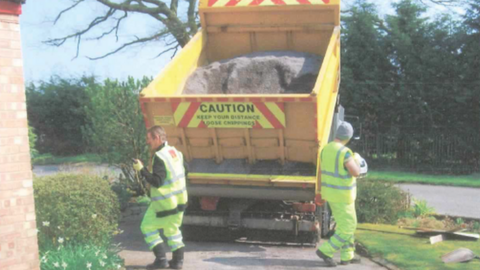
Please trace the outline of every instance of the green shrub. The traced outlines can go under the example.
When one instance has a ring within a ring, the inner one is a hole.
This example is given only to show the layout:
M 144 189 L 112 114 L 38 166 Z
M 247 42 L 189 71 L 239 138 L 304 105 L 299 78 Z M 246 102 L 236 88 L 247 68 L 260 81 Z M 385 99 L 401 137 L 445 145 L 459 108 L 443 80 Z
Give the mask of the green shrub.
M 398 219 L 401 213 L 406 211 L 409 207 L 409 197 L 407 193 L 390 183 L 383 183 L 375 181 L 361 180 L 358 183 L 356 207 L 357 211 L 358 222 L 394 224 Z
M 86 245 L 62 245 L 57 248 L 44 251 L 40 251 L 40 266 L 42 270 L 74 269 L 84 269 L 88 270 L 107 269 L 107 270 L 120 269 L 123 265 L 123 260 L 116 254 L 120 251 L 117 246 L 113 246 L 112 248 L 98 247 Z
M 28 127 L 28 131 L 29 145 L 31 158 L 33 158 L 37 156 L 38 155 L 38 151 L 36 149 L 37 136 L 35 132 L 35 129 L 29 125 Z
M 413 205 L 403 212 L 401 212 L 399 216 L 400 218 L 413 219 L 429 218 L 432 214 L 435 214 L 435 209 L 432 207 L 428 206 L 426 201 L 424 200 L 418 200 L 414 198 L 413 199 Z
M 109 242 L 113 232 L 117 229 L 117 225 L 119 217 L 119 203 L 116 195 L 110 188 L 108 181 L 93 175 L 59 173 L 55 175 L 38 178 L 34 179 L 34 194 L 36 210 L 39 245 L 44 246 L 56 245 L 60 238 L 69 243 L 82 244 L 103 245 Z
M 151 203 L 151 199 L 147 196 L 146 195 L 144 196 L 140 196 L 136 198 L 136 202 L 141 205 L 145 205 L 147 206 Z
M 118 198 L 120 206 L 120 210 L 123 211 L 128 207 L 128 204 L 133 194 L 128 189 L 127 185 L 118 182 L 114 182 L 111 187 L 112 191 L 114 191 L 116 194 Z
M 86 123 L 86 118 L 85 107 L 89 102 L 86 92 L 86 87 L 97 84 L 93 76 L 77 78 L 62 78 L 58 76 L 53 76 L 47 81 L 41 81 L 33 85 L 33 83 L 26 85 L 26 91 L 27 109 L 29 124 L 35 128 L 36 133 L 41 139 L 36 142 L 37 150 L 41 153 L 51 153 L 58 156 L 83 154 L 86 148 L 86 143 L 83 139 L 81 129 Z
M 432 207 L 428 206 L 426 200 L 419 200 L 413 199 L 414 203 L 414 205 L 412 208 L 413 213 L 415 217 L 427 217 L 435 213 L 435 209 Z
M 107 79 L 103 83 L 90 85 L 85 90 L 88 98 L 88 102 L 85 107 L 86 119 L 86 123 L 82 128 L 82 133 L 84 137 L 88 141 L 91 151 L 100 155 L 103 162 L 121 169 L 124 177 L 118 180 L 122 183 L 125 183 L 131 191 L 135 191 L 136 195 L 143 195 L 144 191 L 141 187 L 140 182 L 132 166 L 131 158 L 139 158 L 146 161 L 148 157 L 148 148 L 145 147 L 145 142 L 146 130 L 142 112 L 138 98 L 140 91 L 146 87 L 152 80 L 146 77 L 140 80 L 136 80 L 130 77 L 125 81 L 111 80 Z
M 480 223 L 477 221 L 475 221 L 472 225 L 473 230 L 477 232 L 480 232 Z

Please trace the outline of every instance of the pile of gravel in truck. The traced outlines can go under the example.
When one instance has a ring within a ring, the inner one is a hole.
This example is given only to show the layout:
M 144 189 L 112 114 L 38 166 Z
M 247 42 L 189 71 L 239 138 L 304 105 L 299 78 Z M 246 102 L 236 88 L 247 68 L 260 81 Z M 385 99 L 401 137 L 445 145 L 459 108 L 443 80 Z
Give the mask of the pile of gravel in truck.
M 229 59 L 211 63 L 209 65 L 197 68 L 187 81 L 184 89 L 183 94 L 285 94 L 310 93 L 314 87 L 320 68 L 322 61 L 322 57 L 313 54 L 289 51 L 275 51 L 271 52 L 260 52 L 244 55 Z

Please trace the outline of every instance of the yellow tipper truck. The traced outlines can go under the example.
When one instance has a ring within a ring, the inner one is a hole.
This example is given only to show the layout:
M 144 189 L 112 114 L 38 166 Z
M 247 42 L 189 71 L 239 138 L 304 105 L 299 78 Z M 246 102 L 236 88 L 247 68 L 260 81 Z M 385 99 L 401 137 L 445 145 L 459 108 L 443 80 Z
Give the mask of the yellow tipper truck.
M 313 204 L 315 196 L 320 193 L 319 154 L 322 147 L 328 143 L 338 119 L 343 113 L 337 103 L 337 97 L 340 79 L 340 0 L 201 0 L 199 6 L 201 29 L 181 51 L 140 95 L 140 102 L 146 126 L 161 125 L 166 129 L 169 144 L 181 151 L 190 166 L 187 183 L 189 203 L 184 220 L 184 226 L 227 231 L 236 236 L 245 236 L 253 239 L 272 233 L 277 233 L 278 241 L 315 242 L 320 234 L 325 235 L 328 230 L 329 222 L 328 207 Z M 323 58 L 313 87 L 309 93 L 257 94 L 184 94 L 183 90 L 189 77 L 198 68 L 220 61 L 251 53 L 289 51 L 313 54 Z

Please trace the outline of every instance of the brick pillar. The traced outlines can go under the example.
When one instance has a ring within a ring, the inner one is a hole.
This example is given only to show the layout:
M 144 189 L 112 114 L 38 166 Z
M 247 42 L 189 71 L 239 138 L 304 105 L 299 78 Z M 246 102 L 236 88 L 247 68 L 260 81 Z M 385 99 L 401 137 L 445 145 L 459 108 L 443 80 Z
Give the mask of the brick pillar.
M 39 261 L 36 228 L 36 222 L 32 183 L 32 175 L 29 150 L 28 130 L 23 72 L 19 18 L 21 11 L 21 5 L 18 1 L 0 1 L 0 269 L 7 270 L 39 269 Z

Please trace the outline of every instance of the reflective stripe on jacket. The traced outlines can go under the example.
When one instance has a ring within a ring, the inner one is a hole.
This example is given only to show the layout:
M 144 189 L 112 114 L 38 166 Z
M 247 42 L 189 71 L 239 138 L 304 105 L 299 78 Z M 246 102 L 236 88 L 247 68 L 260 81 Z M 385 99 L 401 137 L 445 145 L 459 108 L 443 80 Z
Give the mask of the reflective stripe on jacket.
M 155 153 L 165 164 L 166 173 L 166 177 L 163 182 L 163 185 L 158 188 L 152 188 L 150 193 L 152 202 L 157 213 L 165 211 L 171 211 L 178 208 L 178 206 L 183 207 L 182 211 L 183 211 L 188 199 L 186 188 L 185 170 L 182 153 L 165 143 L 165 146 L 159 151 Z
M 325 146 L 321 154 L 321 177 L 322 183 L 321 188 L 322 198 L 329 202 L 348 203 L 353 203 L 356 198 L 356 178 L 350 175 L 348 171 L 344 166 L 345 155 L 349 152 L 352 158 L 353 154 L 349 148 L 338 142 L 331 142 Z

